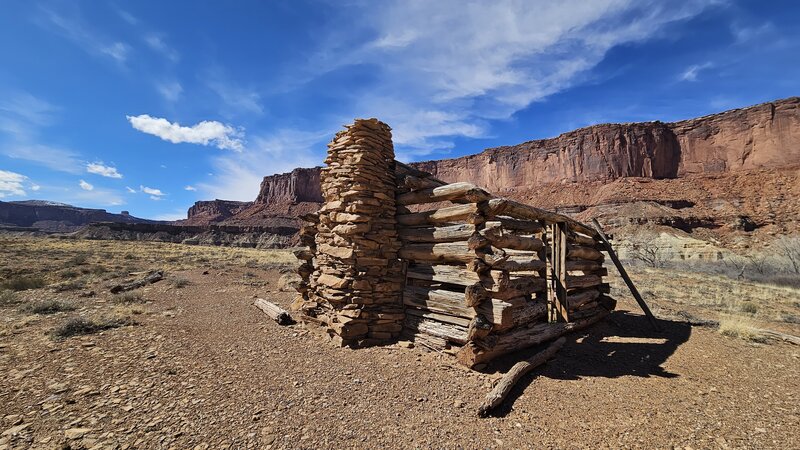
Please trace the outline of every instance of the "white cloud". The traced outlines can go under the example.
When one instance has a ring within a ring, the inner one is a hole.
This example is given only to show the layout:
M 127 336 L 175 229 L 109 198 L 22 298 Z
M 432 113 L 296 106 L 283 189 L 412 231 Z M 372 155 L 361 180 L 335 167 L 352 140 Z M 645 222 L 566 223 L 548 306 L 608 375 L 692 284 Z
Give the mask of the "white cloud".
M 47 8 L 41 8 L 41 16 L 38 20 L 43 29 L 57 32 L 75 43 L 88 53 L 113 59 L 116 63 L 124 64 L 130 52 L 130 45 L 105 37 L 90 27 L 76 14 L 68 16 Z
M 10 171 L 0 170 L 0 198 L 3 198 L 11 196 L 23 196 L 27 195 L 22 184 L 27 178 L 26 176 Z
M 145 43 L 153 50 L 159 53 L 172 62 L 176 62 L 181 58 L 178 52 L 167 44 L 164 39 L 164 35 L 160 33 L 148 33 L 144 38 Z
M 179 82 L 175 81 L 170 81 L 166 82 L 156 83 L 156 88 L 161 95 L 169 102 L 174 102 L 178 100 L 182 94 L 183 90 L 182 86 Z
M 242 151 L 244 134 L 243 130 L 234 128 L 216 121 L 203 121 L 190 127 L 181 126 L 178 122 L 173 123 L 163 118 L 157 118 L 144 114 L 137 116 L 125 116 L 134 128 L 145 133 L 157 136 L 164 140 L 174 143 L 191 143 L 205 145 L 213 145 L 221 149 L 228 149 L 238 151 Z
M 707 62 L 703 64 L 697 65 L 691 65 L 683 72 L 679 76 L 679 81 L 696 81 L 699 73 L 700 72 L 709 68 L 713 67 L 713 64 Z
M 34 191 L 39 191 L 41 188 L 41 186 L 36 184 L 32 184 L 30 187 L 31 190 Z
M 160 190 L 161 189 L 152 188 L 141 185 L 140 186 L 140 190 L 145 193 L 151 195 L 151 198 L 156 197 L 160 197 L 165 195 L 167 195 Z M 160 198 L 155 198 L 156 200 L 160 200 Z
M 128 193 L 136 193 L 138 192 L 134 189 L 128 186 L 125 187 L 125 188 Z
M 234 200 L 252 201 L 257 196 L 260 184 L 264 176 L 279 173 L 288 172 L 297 167 L 311 167 L 320 165 L 324 157 L 325 142 L 331 138 L 331 132 L 326 129 L 322 131 L 309 132 L 292 129 L 281 129 L 269 135 L 256 137 L 251 144 L 243 152 L 221 156 L 213 160 L 214 170 L 211 181 L 197 184 L 198 189 L 215 198 Z
M 111 178 L 115 178 L 120 179 L 124 177 L 119 173 L 115 167 L 105 165 L 101 162 L 97 162 L 93 163 L 87 163 L 86 168 L 86 172 L 96 174 L 106 177 Z
M 80 188 L 86 191 L 90 191 L 94 190 L 94 186 L 91 184 L 81 179 L 79 182 L 79 186 L 82 187 Z
M 197 190 L 194 186 L 188 185 L 183 188 L 187 191 L 197 191 Z
M 516 112 L 580 82 L 615 46 L 643 41 L 659 35 L 668 24 L 693 17 L 717 0 L 683 0 L 666 3 L 654 0 L 585 0 L 539 1 L 503 0 L 481 2 L 404 0 L 382 3 L 380 8 L 371 8 L 366 2 L 356 2 L 355 8 L 369 7 L 370 20 L 353 20 L 345 29 L 339 28 L 326 38 L 327 46 L 319 50 L 309 70 L 311 79 L 344 68 L 365 66 L 376 75 L 376 81 L 365 83 L 363 89 L 351 88 L 349 93 L 359 117 L 378 117 L 391 125 L 401 151 L 410 156 L 452 146 L 453 138 L 486 136 L 486 120 L 508 119 Z

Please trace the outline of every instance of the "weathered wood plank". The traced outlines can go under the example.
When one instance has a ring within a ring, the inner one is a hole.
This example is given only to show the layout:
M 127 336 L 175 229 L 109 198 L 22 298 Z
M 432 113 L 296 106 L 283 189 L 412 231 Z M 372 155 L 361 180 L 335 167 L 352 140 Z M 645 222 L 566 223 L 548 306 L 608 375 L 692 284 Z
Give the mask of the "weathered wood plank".
M 397 203 L 401 205 L 406 205 L 430 203 L 446 201 L 463 200 L 475 203 L 487 200 L 492 197 L 487 191 L 471 183 L 462 182 L 458 182 L 405 193 L 397 196 Z
M 405 242 L 418 243 L 438 243 L 460 241 L 466 241 L 475 233 L 476 229 L 475 224 L 457 224 L 448 226 L 415 228 L 406 228 L 400 227 L 398 231 L 398 235 L 401 240 Z
M 597 308 L 590 317 L 573 322 L 544 323 L 528 328 L 516 329 L 504 334 L 496 335 L 493 344 L 480 346 L 473 342 L 469 342 L 462 347 L 456 355 L 459 362 L 464 365 L 471 368 L 478 364 L 489 361 L 499 356 L 545 342 L 554 339 L 570 332 L 585 328 L 597 322 L 607 315 L 608 311 L 603 308 Z
M 480 213 L 477 203 L 468 203 L 466 204 L 456 205 L 423 212 L 404 214 L 398 214 L 396 217 L 398 224 L 402 226 L 414 226 L 430 224 L 448 223 L 452 222 L 463 221 L 470 223 L 483 223 L 483 217 Z
M 488 201 L 488 207 L 492 217 L 497 216 L 510 216 L 518 219 L 541 220 L 552 223 L 561 222 L 565 222 L 573 229 L 588 236 L 593 237 L 597 237 L 597 231 L 566 216 L 537 208 L 507 199 L 497 198 Z
M 510 326 L 512 322 L 511 304 L 495 299 L 482 303 L 475 308 L 465 307 L 465 294 L 461 293 L 438 289 L 433 289 L 411 286 L 407 286 L 404 291 L 403 300 L 405 305 L 440 313 L 471 319 L 477 314 L 481 314 L 492 323 L 500 327 Z

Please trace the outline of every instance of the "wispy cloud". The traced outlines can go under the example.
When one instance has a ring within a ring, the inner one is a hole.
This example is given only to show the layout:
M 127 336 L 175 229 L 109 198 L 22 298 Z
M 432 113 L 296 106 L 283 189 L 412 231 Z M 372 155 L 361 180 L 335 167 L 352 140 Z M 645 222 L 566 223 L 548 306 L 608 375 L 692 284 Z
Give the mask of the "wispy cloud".
M 156 83 L 156 88 L 161 95 L 165 99 L 170 102 L 176 102 L 181 96 L 183 92 L 183 88 L 181 84 L 177 81 L 167 81 L 165 82 L 160 82 Z
M 97 174 L 106 177 L 111 178 L 115 178 L 120 179 L 124 177 L 119 173 L 115 167 L 111 166 L 107 166 L 100 162 L 95 162 L 93 163 L 87 163 L 86 168 L 87 173 Z
M 81 179 L 79 182 L 79 184 L 80 188 L 86 191 L 90 191 L 94 190 L 94 186 L 91 184 Z
M 685 71 L 681 73 L 678 77 L 680 81 L 691 81 L 689 82 L 697 81 L 698 75 L 701 71 L 711 68 L 713 64 L 709 62 L 706 63 L 694 65 L 689 66 Z
M 138 192 L 138 191 L 128 186 L 125 187 L 125 188 L 128 193 L 134 193 L 134 194 Z
M 326 39 L 329 44 L 318 52 L 310 69 L 312 78 L 350 67 L 366 67 L 378 77 L 368 84 L 350 90 L 360 116 L 377 116 L 391 124 L 401 151 L 409 157 L 435 149 L 450 147 L 455 137 L 477 137 L 487 135 L 485 121 L 509 118 L 518 111 L 576 84 L 604 59 L 607 52 L 615 46 L 643 41 L 658 35 L 669 24 L 695 16 L 716 0 L 687 0 L 665 3 L 653 0 L 537 1 L 500 0 L 491 2 L 466 3 L 456 0 L 431 2 L 410 0 L 381 3 L 381 8 L 370 8 L 370 20 L 358 20 Z M 356 7 L 365 7 L 369 4 L 356 2 Z
M 197 190 L 194 186 L 190 185 L 188 185 L 184 187 L 184 190 L 189 191 L 197 191 Z
M 207 82 L 208 87 L 219 96 L 224 104 L 226 113 L 231 116 L 247 114 L 254 115 L 261 115 L 264 111 L 261 101 L 261 96 L 256 90 L 248 89 L 235 85 L 228 81 L 223 81 L 220 79 L 215 79 Z
M 13 172 L 2 170 L 0 170 L 0 198 L 3 198 L 11 196 L 23 196 L 27 195 L 24 189 L 23 183 L 27 178 L 26 176 Z
M 75 9 L 72 14 L 67 14 L 43 7 L 40 10 L 39 24 L 45 29 L 53 31 L 68 39 L 90 54 L 111 59 L 120 65 L 124 65 L 131 50 L 130 46 L 123 42 L 107 38 L 84 22 Z
M 177 122 L 173 123 L 163 118 L 157 118 L 144 114 L 137 116 L 125 116 L 135 129 L 159 137 L 164 140 L 174 143 L 192 143 L 206 146 L 213 145 L 221 149 L 228 149 L 238 151 L 242 151 L 244 140 L 244 131 L 216 121 L 203 121 L 190 127 L 182 126 Z
M 173 48 L 166 43 L 164 33 L 151 33 L 146 34 L 144 37 L 144 41 L 147 46 L 167 59 L 172 62 L 177 62 L 180 58 L 180 54 Z

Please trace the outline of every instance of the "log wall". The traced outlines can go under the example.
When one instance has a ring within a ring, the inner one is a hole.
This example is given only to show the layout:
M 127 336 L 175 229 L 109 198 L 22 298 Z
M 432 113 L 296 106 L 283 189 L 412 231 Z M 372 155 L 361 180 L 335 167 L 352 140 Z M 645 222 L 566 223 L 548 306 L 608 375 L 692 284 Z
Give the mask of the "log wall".
M 359 345 L 390 342 L 402 337 L 434 350 L 453 352 L 461 363 L 473 367 L 506 353 L 546 341 L 599 321 L 615 305 L 603 278 L 607 273 L 597 231 L 568 217 L 492 195 L 480 187 L 467 183 L 448 184 L 394 160 L 390 128 L 376 119 L 356 120 L 329 143 L 328 167 L 322 169 L 322 190 L 326 203 L 317 214 L 305 217 L 310 223 L 301 230 L 301 240 L 309 247 L 295 253 L 303 262 L 298 271 L 302 278 L 297 304 L 303 321 L 319 326 L 341 345 Z

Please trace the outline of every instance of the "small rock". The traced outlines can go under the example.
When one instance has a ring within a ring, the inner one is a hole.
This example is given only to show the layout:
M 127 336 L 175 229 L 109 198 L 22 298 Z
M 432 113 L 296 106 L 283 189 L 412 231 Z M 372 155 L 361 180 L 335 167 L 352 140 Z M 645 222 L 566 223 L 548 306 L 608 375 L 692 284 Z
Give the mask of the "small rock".
M 67 439 L 73 440 L 81 438 L 92 430 L 88 428 L 70 428 L 72 429 L 65 430 L 64 434 Z

